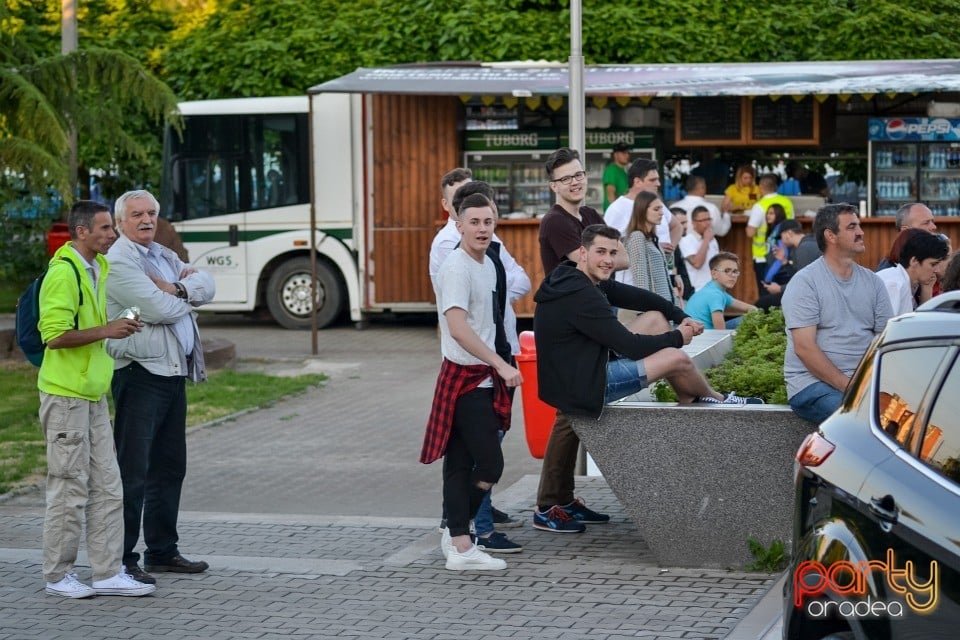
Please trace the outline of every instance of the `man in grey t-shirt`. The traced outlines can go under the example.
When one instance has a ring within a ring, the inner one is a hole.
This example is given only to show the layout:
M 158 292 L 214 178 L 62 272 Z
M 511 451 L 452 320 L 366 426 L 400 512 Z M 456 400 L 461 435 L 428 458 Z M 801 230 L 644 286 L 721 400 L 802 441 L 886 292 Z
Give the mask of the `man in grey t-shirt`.
M 813 227 L 818 246 L 824 255 L 796 274 L 784 292 L 782 303 L 787 332 L 787 346 L 784 362 L 784 372 L 790 406 L 802 418 L 820 423 L 839 407 L 843 392 L 860 360 L 875 336 L 882 331 L 893 314 L 883 283 L 873 272 L 857 264 L 854 260 L 865 251 L 857 207 L 847 204 L 833 204 L 822 207 L 818 212 Z

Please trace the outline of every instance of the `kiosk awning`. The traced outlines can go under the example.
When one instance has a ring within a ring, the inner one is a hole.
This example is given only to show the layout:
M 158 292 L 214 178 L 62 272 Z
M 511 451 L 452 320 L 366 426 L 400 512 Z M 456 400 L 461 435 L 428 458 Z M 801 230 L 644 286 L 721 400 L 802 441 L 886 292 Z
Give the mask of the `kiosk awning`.
M 857 94 L 862 95 L 960 91 L 960 59 L 939 60 L 781 62 L 771 63 L 644 64 L 634 65 L 592 65 L 585 68 L 585 94 L 595 96 L 671 97 L 684 96 L 826 95 Z M 560 63 L 538 62 L 509 63 L 437 63 L 358 69 L 354 72 L 310 88 L 309 92 L 412 94 L 427 95 L 511 95 L 515 97 L 565 95 L 569 92 L 567 66 Z

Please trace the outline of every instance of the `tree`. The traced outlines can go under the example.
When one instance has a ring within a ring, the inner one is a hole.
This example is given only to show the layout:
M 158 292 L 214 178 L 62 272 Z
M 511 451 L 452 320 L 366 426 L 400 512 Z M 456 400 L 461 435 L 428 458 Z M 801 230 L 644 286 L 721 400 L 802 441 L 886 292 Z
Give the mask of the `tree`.
M 4 28 L 0 41 L 0 160 L 7 169 L 0 188 L 19 189 L 41 194 L 46 187 L 53 187 L 69 201 L 77 189 L 70 180 L 67 150 L 68 131 L 73 127 L 79 135 L 81 170 L 100 169 L 122 173 L 125 178 L 119 186 L 127 187 L 144 183 L 160 171 L 143 172 L 142 167 L 159 166 L 159 135 L 162 121 L 176 120 L 177 100 L 169 87 L 145 70 L 141 63 L 122 51 L 88 47 L 64 55 L 55 53 L 46 43 L 52 32 L 40 27 L 50 21 L 52 14 L 38 10 L 38 2 L 18 4 L 14 8 L 38 21 L 32 24 L 18 22 L 11 13 L 0 13 Z M 30 44 L 41 50 L 38 54 Z

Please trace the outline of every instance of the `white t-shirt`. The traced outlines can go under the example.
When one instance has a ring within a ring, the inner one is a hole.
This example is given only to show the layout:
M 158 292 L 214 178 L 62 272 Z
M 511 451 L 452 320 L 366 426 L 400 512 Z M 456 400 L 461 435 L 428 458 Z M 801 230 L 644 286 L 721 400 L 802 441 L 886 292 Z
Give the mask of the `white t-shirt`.
M 703 264 L 699 268 L 695 268 L 689 258 L 698 252 L 704 239 L 691 229 L 679 242 L 679 247 L 687 265 L 687 272 L 691 283 L 696 291 L 701 290 L 712 278 L 709 263 L 710 259 L 719 253 L 719 245 L 715 238 L 711 239 Z
M 454 363 L 466 365 L 486 364 L 465 350 L 450 334 L 445 312 L 454 307 L 467 311 L 467 324 L 490 349 L 495 350 L 494 298 L 496 294 L 496 270 L 489 258 L 484 256 L 482 264 L 468 255 L 461 247 L 450 253 L 441 266 L 436 279 L 435 295 L 437 300 L 438 316 L 441 333 L 441 351 L 443 356 Z
M 913 287 L 908 274 L 902 265 L 898 264 L 877 272 L 877 276 L 883 281 L 891 303 L 894 316 L 896 316 L 913 311 L 914 307 Z
M 530 279 L 523 268 L 509 252 L 495 233 L 492 240 L 500 244 L 499 257 L 505 271 L 507 288 L 506 297 L 507 304 L 504 310 L 504 330 L 512 352 L 515 356 L 520 353 L 516 316 L 512 304 L 531 291 Z M 453 219 L 448 218 L 447 222 L 438 232 L 432 242 L 430 251 L 428 268 L 432 286 L 436 290 L 437 283 L 436 279 L 442 263 L 461 241 L 461 236 Z
M 715 205 L 702 196 L 692 195 L 687 195 L 686 197 L 672 204 L 670 208 L 677 207 L 684 209 L 691 217 L 694 209 L 699 206 L 705 207 L 710 213 L 712 222 L 711 222 L 714 233 L 718 236 L 725 236 L 731 227 L 730 213 L 721 213 L 716 205 Z

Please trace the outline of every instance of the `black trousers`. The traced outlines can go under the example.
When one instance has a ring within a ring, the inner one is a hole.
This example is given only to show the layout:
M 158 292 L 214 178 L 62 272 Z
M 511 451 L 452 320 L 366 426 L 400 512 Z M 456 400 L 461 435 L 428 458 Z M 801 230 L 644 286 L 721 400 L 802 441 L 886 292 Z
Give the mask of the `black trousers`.
M 474 517 L 487 490 L 478 486 L 479 482 L 493 484 L 500 480 L 504 463 L 498 435 L 498 422 L 493 409 L 493 388 L 479 388 L 460 396 L 456 405 L 451 432 L 443 462 L 443 496 L 450 536 L 465 535 L 469 534 L 469 521 Z
M 112 390 L 116 413 L 114 427 L 114 437 L 123 486 L 124 542 L 123 561 L 126 565 L 136 563 L 140 557 L 134 550 L 140 535 L 141 516 L 146 547 L 144 560 L 148 564 L 161 563 L 178 553 L 177 522 L 182 484 L 185 476 L 187 457 L 185 437 L 186 403 L 185 377 L 181 376 L 168 377 L 152 374 L 136 362 L 114 372 Z

